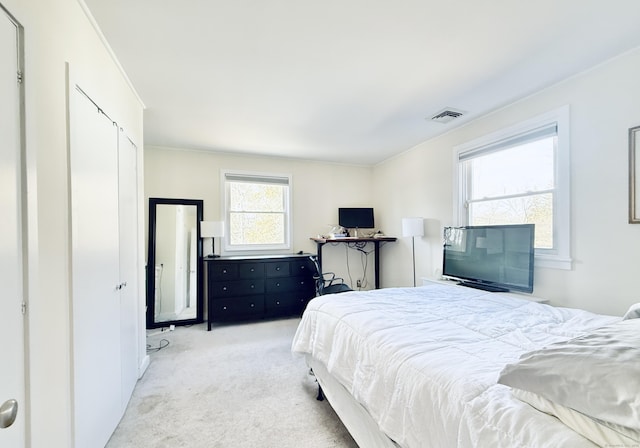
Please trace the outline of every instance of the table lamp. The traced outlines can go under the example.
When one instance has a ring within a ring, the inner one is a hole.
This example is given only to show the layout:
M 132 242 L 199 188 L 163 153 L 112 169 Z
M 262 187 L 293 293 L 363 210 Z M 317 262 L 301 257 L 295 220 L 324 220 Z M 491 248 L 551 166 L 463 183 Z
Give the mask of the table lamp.
M 215 237 L 224 237 L 224 222 L 220 221 L 201 221 L 200 228 L 201 238 L 212 238 L 212 250 L 211 257 L 219 257 L 220 255 L 215 254 Z

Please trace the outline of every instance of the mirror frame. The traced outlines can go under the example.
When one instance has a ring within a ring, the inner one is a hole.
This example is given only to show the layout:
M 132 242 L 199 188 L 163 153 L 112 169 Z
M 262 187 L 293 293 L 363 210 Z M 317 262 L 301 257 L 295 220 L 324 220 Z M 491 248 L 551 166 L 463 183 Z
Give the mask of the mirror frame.
M 146 279 L 146 302 L 147 306 L 146 321 L 146 328 L 149 329 L 169 326 L 170 325 L 191 325 L 203 322 L 204 308 L 204 296 L 203 287 L 204 283 L 203 272 L 203 244 L 200 232 L 200 223 L 203 219 L 203 200 L 187 199 L 153 198 L 149 198 L 148 256 L 147 260 Z M 155 283 L 156 237 L 156 227 L 157 205 L 187 205 L 196 206 L 197 259 L 196 272 L 197 280 L 196 317 L 192 319 L 185 319 L 169 321 L 155 322 Z
M 638 165 L 640 162 L 640 156 L 637 151 L 640 151 L 640 125 L 629 129 L 629 224 L 640 224 L 640 173 Z

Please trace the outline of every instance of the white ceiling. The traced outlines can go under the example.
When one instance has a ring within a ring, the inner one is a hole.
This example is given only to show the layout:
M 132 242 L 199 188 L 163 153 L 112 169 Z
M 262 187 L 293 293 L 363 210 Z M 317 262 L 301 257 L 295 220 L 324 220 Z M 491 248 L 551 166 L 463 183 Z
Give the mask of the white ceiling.
M 634 0 L 266 0 L 84 0 L 145 104 L 145 145 L 212 150 L 372 165 L 406 150 L 423 141 L 635 47 L 640 46 L 640 1 Z M 428 118 L 448 106 L 469 112 L 448 124 L 433 123 Z

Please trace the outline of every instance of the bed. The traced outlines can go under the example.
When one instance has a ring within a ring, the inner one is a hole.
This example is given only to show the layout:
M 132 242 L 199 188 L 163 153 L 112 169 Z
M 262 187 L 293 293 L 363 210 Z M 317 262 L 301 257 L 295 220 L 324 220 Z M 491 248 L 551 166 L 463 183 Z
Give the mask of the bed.
M 326 397 L 361 448 L 471 447 L 550 447 L 640 446 L 640 320 L 637 306 L 623 318 L 545 305 L 504 293 L 491 293 L 455 285 L 432 284 L 416 288 L 394 288 L 320 296 L 311 301 L 304 313 L 292 344 L 292 352 L 305 356 Z

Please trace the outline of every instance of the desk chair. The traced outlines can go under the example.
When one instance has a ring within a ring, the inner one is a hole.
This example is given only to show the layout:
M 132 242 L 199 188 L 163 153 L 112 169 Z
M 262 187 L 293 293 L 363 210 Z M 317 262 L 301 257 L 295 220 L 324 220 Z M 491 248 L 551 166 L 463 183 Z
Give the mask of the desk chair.
M 321 273 L 317 260 L 317 256 L 309 256 L 312 263 L 315 268 L 315 272 L 313 276 L 316 286 L 316 294 L 317 296 L 329 294 L 346 292 L 353 290 L 346 284 L 345 284 L 343 279 L 335 276 L 335 273 L 331 272 L 327 272 Z

